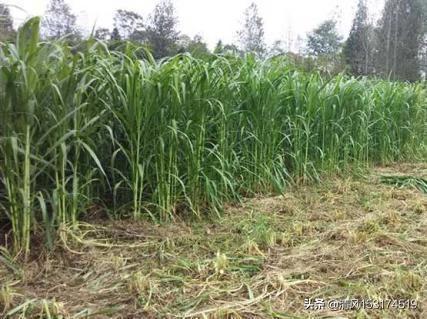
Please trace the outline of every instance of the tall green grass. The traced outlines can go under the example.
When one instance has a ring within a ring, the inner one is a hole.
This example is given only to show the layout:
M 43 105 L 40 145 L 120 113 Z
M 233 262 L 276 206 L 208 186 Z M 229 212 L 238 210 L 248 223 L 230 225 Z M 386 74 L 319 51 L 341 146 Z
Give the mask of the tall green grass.
M 213 57 L 209 60 L 199 60 L 185 54 L 156 62 L 148 54 L 145 60 L 136 59 L 130 47 L 124 53 L 110 52 L 103 43 L 89 40 L 72 49 L 61 42 L 40 42 L 38 30 L 39 20 L 35 18 L 27 22 L 19 32 L 16 44 L 3 44 L 0 51 L 0 218 L 10 222 L 15 250 L 27 255 L 30 249 L 31 232 L 44 232 L 47 245 L 52 245 L 55 232 L 61 224 L 75 225 L 92 205 L 101 205 L 114 216 L 132 215 L 135 219 L 149 217 L 156 221 L 174 219 L 178 214 L 191 213 L 200 217 L 208 211 L 219 213 L 224 202 L 256 194 L 282 192 L 290 181 L 306 182 L 320 179 L 321 173 L 337 171 L 350 167 L 425 157 L 427 112 L 424 85 L 352 78 L 342 75 L 330 78 L 298 71 L 281 58 L 261 62 L 251 57 Z

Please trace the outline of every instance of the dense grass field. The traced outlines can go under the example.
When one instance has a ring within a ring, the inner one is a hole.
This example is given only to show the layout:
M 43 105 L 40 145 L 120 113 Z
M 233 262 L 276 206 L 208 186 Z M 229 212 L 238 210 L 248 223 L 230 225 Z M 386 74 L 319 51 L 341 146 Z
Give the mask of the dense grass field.
M 365 220 L 365 212 L 340 211 L 337 206 L 328 212 L 299 209 L 285 212 L 244 206 L 240 210 L 226 209 L 252 198 L 265 198 L 298 190 L 306 205 L 312 190 L 301 185 L 325 184 L 330 176 L 359 176 L 374 166 L 406 161 L 426 161 L 427 116 L 426 91 L 424 83 L 403 83 L 339 75 L 334 77 L 302 72 L 281 57 L 259 62 L 253 57 L 215 56 L 201 61 L 185 54 L 155 62 L 147 52 L 144 60 L 136 59 L 135 48 L 130 45 L 121 52 L 110 51 L 105 43 L 88 40 L 72 48 L 64 42 L 42 42 L 39 37 L 39 18 L 32 18 L 21 28 L 15 44 L 3 44 L 0 48 L 0 244 L 0 263 L 14 274 L 17 286 L 30 282 L 37 286 L 40 278 L 21 269 L 20 262 L 33 263 L 40 251 L 48 255 L 43 260 L 45 267 L 54 251 L 64 255 L 42 274 L 44 284 L 31 290 L 36 299 L 24 301 L 13 314 L 23 314 L 30 305 L 49 317 L 48 312 L 61 313 L 59 303 L 38 299 L 39 292 L 50 298 L 59 286 L 50 286 L 61 275 L 57 268 L 62 262 L 77 271 L 73 274 L 64 270 L 64 286 L 75 280 L 85 280 L 85 292 L 112 296 L 127 291 L 115 305 L 106 304 L 105 312 L 129 303 L 128 294 L 136 294 L 135 307 L 151 317 L 187 314 L 194 318 L 224 310 L 226 315 L 249 309 L 246 315 L 272 314 L 279 309 L 294 312 L 295 305 L 277 306 L 266 301 L 274 296 L 288 300 L 295 294 L 323 292 L 327 295 L 344 294 L 344 290 L 327 287 L 327 279 L 310 278 L 317 261 L 301 261 L 298 252 L 286 250 L 298 246 L 300 250 L 310 249 L 319 259 L 338 254 L 338 247 L 314 235 L 342 237 L 349 244 L 379 240 L 402 246 L 397 252 L 404 254 L 412 249 L 417 267 L 411 265 L 399 271 L 378 265 L 360 251 L 360 268 L 349 269 L 349 263 L 336 266 L 349 271 L 348 276 L 358 272 L 374 276 L 375 270 L 388 271 L 405 285 L 414 282 L 402 295 L 420 299 L 421 286 L 425 288 L 425 265 L 417 254 L 425 254 L 425 240 L 416 244 L 419 221 L 425 226 L 425 203 L 417 201 L 419 215 L 401 216 L 378 203 L 372 212 L 366 207 L 371 201 L 356 203 L 376 216 Z M 282 264 L 300 262 L 305 272 L 292 275 L 292 282 L 271 270 Z M 0 303 L 9 313 L 14 303 L 14 280 L 1 285 Z M 340 284 L 361 296 L 384 296 L 361 286 L 352 286 L 345 280 Z M 397 230 L 382 227 L 393 227 L 398 223 L 415 232 L 397 235 Z M 341 222 L 350 223 L 354 216 L 357 228 L 345 232 Z M 65 308 L 78 318 L 77 303 Z M 111 281 L 105 284 L 98 271 L 104 271 Z M 95 307 L 90 306 L 80 308 L 83 317 Z M 153 258 L 138 266 L 134 258 Z M 73 263 L 69 254 L 86 255 Z M 167 267 L 152 265 L 154 256 Z M 178 288 L 181 298 L 169 297 Z M 362 196 L 370 197 L 370 190 L 362 190 Z M 393 253 L 385 248 L 377 254 Z M 214 302 L 224 300 L 222 309 Z M 353 190 L 349 185 L 341 196 Z M 399 288 L 386 286 L 386 292 Z M 328 222 L 339 225 L 333 230 Z
M 60 42 L 39 42 L 39 18 L 33 18 L 20 30 L 16 44 L 3 45 L 0 52 L 0 219 L 10 221 L 13 247 L 25 256 L 31 251 L 30 238 L 33 233 L 43 233 L 46 244 L 51 247 L 60 225 L 75 226 L 89 211 L 102 208 L 111 217 L 131 216 L 135 219 L 149 218 L 156 222 L 174 220 L 178 215 L 189 214 L 200 217 L 210 213 L 220 214 L 224 203 L 255 195 L 282 193 L 291 182 L 301 183 L 318 180 L 322 173 L 419 157 L 425 148 L 427 117 L 424 85 L 351 78 L 342 75 L 330 78 L 298 72 L 281 58 L 260 62 L 251 57 L 214 57 L 208 61 L 197 60 L 185 54 L 155 63 L 149 56 L 143 61 L 133 57 L 131 47 L 126 53 L 110 52 L 103 44 L 90 40 L 73 49 Z

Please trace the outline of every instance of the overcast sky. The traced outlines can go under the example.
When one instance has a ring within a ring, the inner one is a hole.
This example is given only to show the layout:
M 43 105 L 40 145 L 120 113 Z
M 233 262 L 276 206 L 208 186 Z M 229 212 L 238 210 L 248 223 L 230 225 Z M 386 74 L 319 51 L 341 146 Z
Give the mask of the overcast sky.
M 298 36 L 303 37 L 325 19 L 335 17 L 338 21 L 339 32 L 346 38 L 351 27 L 358 0 L 260 0 L 256 1 L 250 0 L 173 0 L 179 20 L 179 29 L 182 33 L 192 36 L 198 34 L 202 36 L 212 49 L 220 38 L 226 43 L 232 43 L 236 41 L 236 32 L 241 28 L 244 11 L 252 1 L 258 4 L 260 14 L 264 21 L 265 34 L 266 42 L 270 45 L 276 40 L 284 40 L 293 39 L 294 45 Z M 142 15 L 145 19 L 151 12 L 158 0 L 66 0 L 74 13 L 78 15 L 78 23 L 87 30 L 91 30 L 94 24 L 98 27 L 104 27 L 111 28 L 114 11 L 118 9 L 125 9 L 134 11 Z M 46 9 L 49 0 L 2 0 L 6 3 L 16 6 L 22 9 L 11 9 L 16 24 L 21 23 L 30 16 L 43 14 Z M 368 0 L 371 12 L 376 20 L 383 6 L 384 0 Z

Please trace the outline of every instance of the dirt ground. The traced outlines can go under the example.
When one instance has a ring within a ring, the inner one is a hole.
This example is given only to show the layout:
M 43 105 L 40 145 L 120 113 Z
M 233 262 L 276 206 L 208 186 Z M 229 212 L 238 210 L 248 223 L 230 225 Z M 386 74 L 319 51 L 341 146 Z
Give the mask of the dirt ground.
M 327 177 L 321 184 L 306 186 L 291 186 L 283 196 L 249 199 L 238 205 L 227 206 L 221 219 L 212 218 L 196 221 L 179 221 L 173 224 L 157 225 L 148 222 L 120 221 L 82 224 L 78 230 L 61 228 L 56 249 L 50 253 L 45 252 L 25 265 L 18 263 L 5 250 L 0 251 L 0 318 L 23 318 L 427 318 L 427 195 L 415 188 L 382 184 L 380 175 L 408 175 L 427 178 L 427 164 L 400 164 L 387 167 L 375 168 L 367 174 L 351 177 Z M 345 308 L 344 300 L 352 300 L 352 306 Z

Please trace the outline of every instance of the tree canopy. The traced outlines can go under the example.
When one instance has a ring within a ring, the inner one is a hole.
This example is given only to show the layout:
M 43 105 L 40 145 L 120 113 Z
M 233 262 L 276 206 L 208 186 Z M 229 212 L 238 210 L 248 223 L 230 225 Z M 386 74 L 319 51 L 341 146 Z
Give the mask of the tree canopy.
M 7 41 L 11 40 L 14 36 L 13 20 L 9 9 L 7 5 L 0 3 L 0 41 Z
M 155 58 L 161 58 L 169 55 L 176 48 L 175 45 L 179 38 L 179 32 L 177 29 L 178 20 L 175 14 L 175 8 L 170 0 L 163 0 L 156 5 L 152 14 L 146 31 L 147 33 L 147 40 L 152 49 L 153 54 Z
M 68 4 L 63 0 L 51 0 L 45 13 L 42 25 L 42 31 L 45 36 L 50 39 L 57 39 L 65 36 L 69 36 L 72 38 L 78 38 L 80 35 L 76 22 L 77 18 L 72 12 Z
M 321 24 L 308 35 L 307 46 L 307 54 L 318 57 L 321 56 L 331 56 L 337 54 L 341 47 L 342 37 L 338 33 L 336 26 L 336 21 L 329 19 Z
M 245 52 L 251 52 L 255 54 L 260 57 L 262 57 L 266 51 L 266 47 L 264 39 L 264 32 L 263 19 L 259 16 L 257 4 L 251 3 L 249 7 L 245 10 L 244 15 L 244 19 L 243 28 L 238 33 L 241 49 Z

